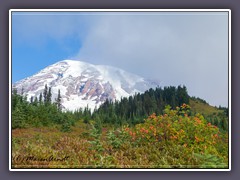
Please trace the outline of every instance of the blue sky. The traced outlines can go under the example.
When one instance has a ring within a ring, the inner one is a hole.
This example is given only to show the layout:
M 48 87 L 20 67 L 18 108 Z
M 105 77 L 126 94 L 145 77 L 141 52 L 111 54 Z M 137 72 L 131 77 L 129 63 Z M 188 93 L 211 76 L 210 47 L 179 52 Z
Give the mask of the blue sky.
M 49 65 L 61 60 L 65 59 L 72 55 L 77 53 L 82 44 L 81 40 L 76 33 L 73 32 L 69 33 L 69 29 L 64 28 L 64 27 L 71 17 L 67 19 L 63 18 L 66 16 L 58 16 L 49 14 L 45 14 L 35 15 L 35 13 L 14 13 L 12 17 L 12 81 L 15 82 L 24 78 L 32 75 Z M 58 19 L 64 19 L 62 24 Z M 80 32 L 83 29 L 80 25 L 79 30 Z M 50 16 L 53 19 L 49 19 Z
M 204 99 L 212 105 L 217 105 L 227 106 L 228 100 L 228 18 L 227 12 L 154 12 L 148 13 L 140 12 L 136 13 L 124 12 L 125 13 L 117 12 L 46 12 L 14 12 L 12 15 L 12 81 L 15 82 L 36 73 L 45 67 L 61 60 L 68 59 L 80 60 L 95 64 L 102 64 L 114 66 L 150 79 L 154 79 L 160 81 L 162 85 L 186 85 L 190 95 L 200 97 Z

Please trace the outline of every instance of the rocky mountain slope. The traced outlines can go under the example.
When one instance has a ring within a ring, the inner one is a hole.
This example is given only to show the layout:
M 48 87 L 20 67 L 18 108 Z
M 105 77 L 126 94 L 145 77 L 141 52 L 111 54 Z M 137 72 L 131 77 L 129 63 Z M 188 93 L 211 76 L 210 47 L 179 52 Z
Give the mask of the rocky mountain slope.
M 28 77 L 13 84 L 13 88 L 16 88 L 19 93 L 22 92 L 27 95 L 29 101 L 31 97 L 38 97 L 43 90 L 44 90 L 45 84 L 52 88 L 52 100 L 54 101 L 57 96 L 59 88 L 61 93 L 62 99 L 62 104 L 65 109 L 71 110 L 75 110 L 81 107 L 83 108 L 87 106 L 93 110 L 93 109 L 101 104 L 107 99 L 113 100 L 118 100 L 122 97 L 127 97 L 134 94 L 139 92 L 143 92 L 148 89 L 156 87 L 158 84 L 152 81 L 143 78 L 134 74 L 125 71 L 121 69 L 109 66 L 101 65 L 95 65 L 79 61 L 67 60 L 63 60 L 47 67 L 42 70 L 34 75 L 30 77 Z

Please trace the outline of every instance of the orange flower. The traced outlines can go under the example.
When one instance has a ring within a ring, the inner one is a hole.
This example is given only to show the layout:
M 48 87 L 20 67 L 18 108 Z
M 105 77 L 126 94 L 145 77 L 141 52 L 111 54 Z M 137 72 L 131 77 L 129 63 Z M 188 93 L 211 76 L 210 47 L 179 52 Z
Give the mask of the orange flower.
M 201 124 L 201 120 L 199 118 L 195 117 L 194 120 L 199 124 Z
M 174 135 L 169 137 L 171 138 L 169 139 L 177 139 L 178 137 Z
M 196 136 L 195 135 L 195 140 L 198 142 L 201 140 Z
M 156 117 L 156 113 L 154 113 L 147 118 L 149 119 L 155 119 Z
M 146 130 L 143 128 L 141 128 L 140 131 L 142 133 Z

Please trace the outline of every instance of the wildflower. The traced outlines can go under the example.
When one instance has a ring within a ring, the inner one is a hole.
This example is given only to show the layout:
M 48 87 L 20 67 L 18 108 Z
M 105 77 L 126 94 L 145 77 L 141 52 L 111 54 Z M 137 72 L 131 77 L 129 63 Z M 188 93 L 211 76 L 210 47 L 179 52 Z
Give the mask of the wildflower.
M 154 113 L 148 117 L 148 120 L 155 119 L 156 117 L 156 113 Z
M 198 123 L 196 124 L 201 124 L 201 120 L 199 118 L 195 117 L 194 120 Z
M 142 133 L 146 130 L 143 128 L 141 128 L 140 131 Z
M 131 130 L 129 133 L 132 137 L 132 133 L 133 134 Z
M 132 136 L 132 140 L 135 140 L 136 136 L 136 133 L 133 133 Z
M 180 133 L 183 133 L 185 131 L 182 129 L 181 128 Z
M 196 136 L 195 135 L 195 140 L 198 142 L 201 140 Z

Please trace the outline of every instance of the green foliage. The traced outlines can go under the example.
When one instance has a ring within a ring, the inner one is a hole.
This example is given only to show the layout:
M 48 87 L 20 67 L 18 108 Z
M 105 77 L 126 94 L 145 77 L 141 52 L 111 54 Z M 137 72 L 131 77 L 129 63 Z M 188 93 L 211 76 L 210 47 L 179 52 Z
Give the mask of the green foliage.
M 76 118 L 72 112 L 62 112 L 61 109 L 61 98 L 60 91 L 58 91 L 58 97 L 56 102 L 52 103 L 51 100 L 51 88 L 46 85 L 43 93 L 44 103 L 42 101 L 42 93 L 40 93 L 39 99 L 39 101 L 37 97 L 33 98 L 32 99 L 31 103 L 27 101 L 27 97 L 22 95 L 19 95 L 16 90 L 13 90 L 12 97 L 12 128 L 14 129 L 18 128 L 35 127 L 61 125 L 61 130 L 65 132 L 69 132 L 71 130 L 71 126 L 74 126 L 76 119 Z
M 70 132 L 71 130 L 71 126 L 70 122 L 66 122 L 68 121 L 64 122 L 61 126 L 61 131 L 64 132 Z
M 90 121 L 90 124 L 86 124 L 79 120 L 69 133 L 59 132 L 56 128 L 18 129 L 13 130 L 13 157 L 23 154 L 26 155 L 33 155 L 39 158 L 43 158 L 49 155 L 60 158 L 67 155 L 69 159 L 60 162 L 47 162 L 35 161 L 19 162 L 13 158 L 13 166 L 27 168 L 35 167 L 42 168 L 136 168 L 228 168 L 228 138 L 227 133 L 222 132 L 216 127 L 207 122 L 205 118 L 200 114 L 192 115 L 181 113 L 192 109 L 185 104 L 173 110 L 168 106 L 164 109 L 165 114 L 159 115 L 153 114 L 146 118 L 143 123 L 133 126 L 123 125 L 122 127 L 115 129 L 111 126 L 105 124 L 100 132 L 95 126 L 96 121 Z
M 186 87 L 165 87 L 164 89 L 158 88 L 156 90 L 150 89 L 141 95 L 137 94 L 128 98 L 122 98 L 121 101 L 113 102 L 108 100 L 97 110 L 96 108 L 92 115 L 89 108 L 76 110 L 75 112 L 62 111 L 60 108 L 60 90 L 58 99 L 55 104 L 48 99 L 51 97 L 51 89 L 46 86 L 44 92 L 40 94 L 39 98 L 32 99 L 31 103 L 28 102 L 26 96 L 20 95 L 14 90 L 12 94 L 12 119 L 13 137 L 12 141 L 13 149 L 13 156 L 23 155 L 35 156 L 39 158 L 44 158 L 49 154 L 59 158 L 67 154 L 70 158 L 64 161 L 58 162 L 52 162 L 32 161 L 20 162 L 13 158 L 13 167 L 68 168 L 168 168 L 228 168 L 228 119 L 227 117 L 228 109 L 224 108 L 217 108 L 209 109 L 209 105 L 194 101 L 194 110 L 190 106 L 192 102 L 187 93 Z M 205 114 L 196 111 L 200 106 L 204 112 L 210 112 Z M 190 105 L 186 104 L 189 100 Z
M 103 132 L 102 131 L 102 126 L 103 128 L 102 121 L 100 118 L 96 118 L 94 126 L 98 132 L 99 133 Z
M 199 158 L 195 161 L 202 161 L 200 165 L 201 168 L 205 166 L 211 167 L 211 164 L 215 164 L 217 168 L 217 166 L 226 167 L 227 165 L 228 144 L 226 143 L 227 139 L 225 133 L 221 133 L 219 129 L 215 126 L 207 122 L 202 115 L 198 114 L 189 117 L 187 113 L 190 109 L 189 105 L 184 104 L 180 107 L 175 110 L 170 110 L 170 106 L 167 106 L 165 110 L 164 109 L 165 114 L 157 117 L 155 113 L 149 116 L 143 124 L 139 124 L 134 128 L 131 129 L 127 128 L 126 131 L 130 134 L 128 140 L 137 146 L 161 145 L 161 147 L 168 146 L 163 149 L 169 149 L 170 146 L 173 150 L 177 147 L 181 147 L 185 150 L 180 151 L 193 154 L 203 154 L 207 158 L 204 160 Z M 183 153 L 185 157 L 187 154 Z M 176 156 L 179 158 L 179 155 Z M 193 156 L 190 158 L 194 158 Z M 183 163 L 187 164 L 186 162 Z
M 100 117 L 103 121 L 103 123 L 108 123 L 118 125 L 128 124 L 133 125 L 140 123 L 142 123 L 144 118 L 151 114 L 155 112 L 155 113 L 159 114 L 163 113 L 164 106 L 169 105 L 172 107 L 178 106 L 184 103 L 189 103 L 189 96 L 186 88 L 184 85 L 183 87 L 179 86 L 177 88 L 173 86 L 170 86 L 163 89 L 159 87 L 155 89 L 150 89 L 146 91 L 142 94 L 138 93 L 133 96 L 123 98 L 119 101 L 113 102 L 107 99 L 100 107 L 100 108 L 94 111 L 93 117 Z
M 228 165 L 225 163 L 224 164 L 224 159 L 220 157 L 218 157 L 214 155 L 207 154 L 201 155 L 203 154 L 196 154 L 198 153 L 194 154 L 195 157 L 201 161 L 203 162 L 200 164 L 200 168 L 224 168 Z
M 115 149 L 117 149 L 121 147 L 125 140 L 124 141 L 124 136 L 123 131 L 117 130 L 119 131 L 115 131 L 115 132 L 110 130 L 107 134 L 106 137 L 108 141 L 109 145 L 110 145 Z
M 94 138 L 92 139 L 94 140 L 90 141 L 91 146 L 92 145 L 91 149 L 93 149 L 99 152 L 105 151 L 104 150 L 102 143 L 100 139 L 100 134 L 98 129 L 94 127 L 96 126 L 92 125 L 92 128 L 90 133 L 90 137 Z
M 25 128 L 26 126 L 26 117 L 23 113 L 23 111 L 21 107 L 21 106 L 17 107 L 16 107 L 14 112 L 12 114 L 12 127 L 13 129 L 18 128 Z
M 61 94 L 59 89 L 58 91 L 58 95 L 56 99 L 56 104 L 59 111 L 61 111 L 62 107 L 61 102 Z
M 192 97 L 190 100 L 190 106 L 192 107 L 191 111 L 193 114 L 200 113 L 204 116 L 207 121 L 208 122 L 212 124 L 217 126 L 222 131 L 228 132 L 228 123 L 229 119 L 228 117 L 229 113 L 228 112 L 228 108 L 220 107 L 219 108 L 213 107 L 208 104 L 203 100 L 199 98 Z

